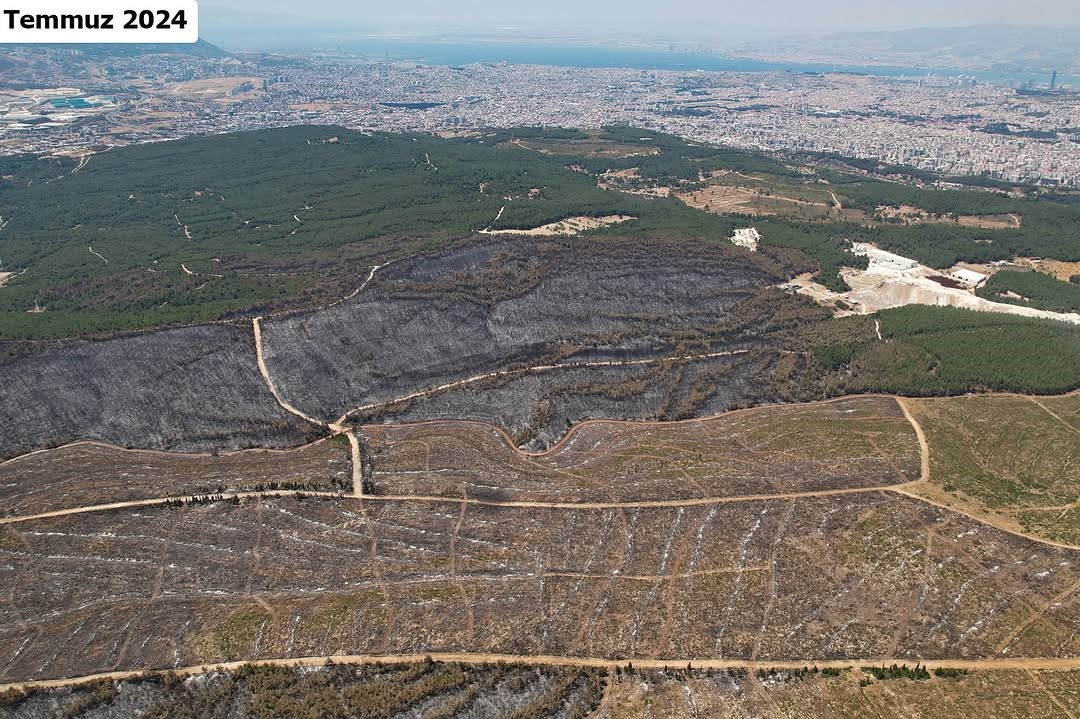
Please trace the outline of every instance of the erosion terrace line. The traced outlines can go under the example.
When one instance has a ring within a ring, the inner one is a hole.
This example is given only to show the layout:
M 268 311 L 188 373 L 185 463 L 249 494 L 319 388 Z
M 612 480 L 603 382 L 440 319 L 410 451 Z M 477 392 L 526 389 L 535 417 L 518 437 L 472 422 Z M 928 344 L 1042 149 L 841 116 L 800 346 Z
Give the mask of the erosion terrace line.
M 925 433 L 903 398 L 890 395 L 860 395 L 864 397 L 889 397 L 896 402 L 915 433 L 920 449 L 920 477 L 916 481 L 872 487 L 713 498 L 643 502 L 580 502 L 493 501 L 452 497 L 363 495 L 360 443 L 355 431 L 344 423 L 353 414 L 426 396 L 493 377 L 591 366 L 604 367 L 640 365 L 677 360 L 691 361 L 743 353 L 747 350 L 641 360 L 584 362 L 539 366 L 477 375 L 398 398 L 352 409 L 333 423 L 310 416 L 289 403 L 275 386 L 265 361 L 261 317 L 252 321 L 259 373 L 278 404 L 288 412 L 331 432 L 331 436 L 344 435 L 350 444 L 352 499 L 361 501 L 455 504 L 513 508 L 542 508 L 578 510 L 681 507 L 885 492 L 893 492 L 961 514 L 965 513 L 926 498 L 910 490 L 930 479 L 929 447 Z M 104 680 L 116 681 L 166 673 L 187 676 L 220 669 L 234 669 L 248 664 L 287 667 L 318 667 L 329 662 L 363 664 L 407 664 L 432 659 L 437 661 L 482 664 L 501 662 L 517 664 L 615 668 L 629 662 L 641 669 L 685 668 L 688 664 L 699 669 L 753 668 L 795 669 L 810 665 L 822 667 L 864 666 L 898 661 L 894 656 L 839 660 L 806 658 L 797 660 L 768 661 L 691 658 L 663 660 L 627 657 L 618 660 L 584 657 L 433 652 L 422 654 L 394 655 L 347 655 L 273 659 L 198 665 L 178 669 L 111 672 L 61 679 L 20 682 L 0 685 L 0 690 L 55 687 Z M 902 659 L 932 668 L 995 670 L 1080 670 L 1080 658 L 1018 658 L 940 660 Z M 0 526 L 71 515 L 157 505 L 179 497 L 164 497 L 73 508 L 29 515 L 0 518 Z M 503 429 L 483 422 L 467 422 L 494 430 L 511 450 L 525 456 L 537 456 L 558 450 L 585 425 L 607 423 L 651 423 L 625 420 L 592 420 L 575 425 L 556 443 L 544 452 L 521 451 Z M 289 491 L 219 493 L 222 499 L 291 496 Z M 1075 551 L 1080 547 L 1044 540 L 1014 531 L 1010 533 L 1042 544 Z M 337 493 L 304 491 L 303 495 L 347 501 L 351 498 Z M 151 452 L 164 455 L 181 454 L 148 450 L 128 450 L 99 442 L 77 442 L 65 446 L 88 444 L 135 452 Z M 684 420 L 680 423 L 698 423 L 760 408 L 730 411 L 713 417 Z M 381 266 L 375 266 L 350 298 L 366 288 Z M 5 464 L 54 450 L 37 450 L 1 463 Z M 824 404 L 852 399 L 858 395 L 825 400 Z M 195 500 L 206 495 L 186 497 Z M 972 516 L 982 524 L 986 520 Z M 276 451 L 291 452 L 302 448 Z
M 359 441 L 354 431 L 337 424 L 319 424 L 330 429 L 335 435 L 344 434 L 349 441 L 352 466 L 353 498 L 380 502 L 450 504 L 511 508 L 581 510 L 669 508 L 730 504 L 754 501 L 764 501 L 891 492 L 964 516 L 1002 531 L 1047 546 L 1069 550 L 1080 550 L 1080 546 L 1047 539 L 993 524 L 986 519 L 923 496 L 911 490 L 927 482 L 930 476 L 929 447 L 924 432 L 902 398 L 890 395 L 852 395 L 823 401 L 815 404 L 830 404 L 861 397 L 886 397 L 895 400 L 914 430 L 920 446 L 921 471 L 919 480 L 877 486 L 787 493 L 633 502 L 562 502 L 481 500 L 464 497 L 408 495 L 366 495 L 362 493 Z M 62 516 L 154 505 L 170 501 L 204 498 L 209 495 L 171 496 L 71 508 L 36 514 L 0 518 L 0 526 Z M 507 433 L 499 427 L 475 420 L 467 422 L 492 430 L 504 439 L 508 448 L 524 456 L 539 456 L 558 449 L 583 427 L 598 424 L 615 423 L 658 424 L 701 423 L 736 414 L 758 411 L 762 408 L 744 408 L 713 416 L 668 423 L 621 420 L 590 420 L 574 426 L 553 446 L 543 452 L 528 452 L 516 447 Z M 98 445 L 130 452 L 181 455 L 154 450 L 128 450 L 103 443 L 77 442 L 59 448 L 39 450 L 7 460 L 4 464 L 16 462 L 28 457 L 79 445 Z M 217 493 L 221 499 L 290 496 L 296 492 L 278 491 Z M 344 499 L 348 497 L 339 493 L 312 491 L 300 491 L 305 496 Z M 312 446 L 313 442 L 302 447 L 286 450 L 245 450 L 249 452 L 265 451 L 290 452 Z M 982 396 L 1024 396 L 1012 394 Z M 449 420 L 439 420 L 434 423 L 444 423 Z

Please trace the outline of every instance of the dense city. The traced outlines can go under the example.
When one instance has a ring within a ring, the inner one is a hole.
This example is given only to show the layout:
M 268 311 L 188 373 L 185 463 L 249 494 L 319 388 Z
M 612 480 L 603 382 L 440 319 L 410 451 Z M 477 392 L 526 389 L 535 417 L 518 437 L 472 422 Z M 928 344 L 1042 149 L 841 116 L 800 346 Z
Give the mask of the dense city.
M 1016 87 L 984 83 L 969 77 L 918 76 L 892 77 L 849 74 L 751 73 L 582 68 L 503 64 L 443 66 L 339 55 L 299 56 L 252 55 L 203 57 L 163 54 L 98 57 L 25 50 L 11 54 L 0 92 L 0 153 L 49 152 L 78 155 L 107 146 L 303 123 L 335 124 L 354 129 L 459 133 L 478 129 L 535 125 L 589 128 L 619 122 L 675 134 L 687 139 L 766 151 L 831 153 L 953 175 L 986 175 L 1007 181 L 1080 186 L 1080 94 L 1063 91 L 1018 92 Z

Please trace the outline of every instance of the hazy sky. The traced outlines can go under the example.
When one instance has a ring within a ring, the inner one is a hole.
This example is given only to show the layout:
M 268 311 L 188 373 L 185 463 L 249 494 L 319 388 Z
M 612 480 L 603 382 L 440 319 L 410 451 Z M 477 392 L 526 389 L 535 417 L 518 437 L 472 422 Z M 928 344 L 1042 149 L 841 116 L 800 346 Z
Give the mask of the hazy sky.
M 306 17 L 308 27 L 333 27 L 373 32 L 468 32 L 472 31 L 557 33 L 567 35 L 631 34 L 662 39 L 709 36 L 726 37 L 742 29 L 779 33 L 814 33 L 996 23 L 1039 25 L 1080 25 L 1080 3 L 1076 0 L 769 0 L 765 2 L 714 0 L 513 0 L 312 0 L 259 0 L 257 12 Z M 204 27 L 213 27 L 254 10 L 250 0 L 200 0 Z

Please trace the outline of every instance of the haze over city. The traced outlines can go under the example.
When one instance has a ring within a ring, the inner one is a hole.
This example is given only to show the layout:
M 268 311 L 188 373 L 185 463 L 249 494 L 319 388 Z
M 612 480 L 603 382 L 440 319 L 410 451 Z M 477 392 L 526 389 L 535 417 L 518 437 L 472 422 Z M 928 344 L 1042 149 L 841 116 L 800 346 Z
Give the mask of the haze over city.
M 624 35 L 663 40 L 745 38 L 792 34 L 821 34 L 854 31 L 892 31 L 913 28 L 999 24 L 1038 25 L 1061 28 L 1080 24 L 1080 4 L 1066 0 L 1038 0 L 1022 3 L 993 0 L 913 0 L 901 3 L 869 3 L 850 0 L 824 0 L 812 4 L 796 0 L 778 0 L 765 7 L 754 3 L 684 0 L 674 5 L 636 0 L 553 1 L 542 3 L 508 3 L 491 0 L 465 0 L 451 4 L 432 0 L 395 4 L 371 1 L 316 0 L 300 4 L 287 0 L 266 0 L 254 12 L 249 3 L 238 0 L 204 0 L 201 5 L 207 35 L 211 40 L 217 31 L 229 36 L 292 25 L 295 43 L 344 37 L 351 33 L 439 35 L 482 33 L 493 35 L 550 35 L 597 38 Z

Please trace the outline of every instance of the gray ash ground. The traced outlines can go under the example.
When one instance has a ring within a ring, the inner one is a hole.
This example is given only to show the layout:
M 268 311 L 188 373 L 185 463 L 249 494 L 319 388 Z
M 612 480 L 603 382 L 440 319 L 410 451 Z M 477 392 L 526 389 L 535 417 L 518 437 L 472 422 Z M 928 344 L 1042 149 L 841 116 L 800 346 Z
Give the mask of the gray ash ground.
M 44 352 L 21 355 L 0 364 L 0 458 L 83 439 L 106 441 L 132 447 L 189 451 L 242 448 L 251 446 L 284 447 L 302 444 L 312 436 L 313 426 L 286 412 L 277 404 L 259 374 L 250 330 L 244 327 L 204 326 L 144 333 L 116 339 L 78 342 Z

